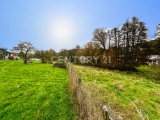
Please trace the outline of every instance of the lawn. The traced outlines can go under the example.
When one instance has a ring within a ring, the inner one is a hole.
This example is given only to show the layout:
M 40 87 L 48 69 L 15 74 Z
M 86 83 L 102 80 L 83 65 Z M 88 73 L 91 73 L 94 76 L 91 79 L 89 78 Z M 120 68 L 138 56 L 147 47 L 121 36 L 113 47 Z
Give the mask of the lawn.
M 0 119 L 3 120 L 58 120 L 72 120 L 75 114 L 73 107 L 73 105 L 68 94 L 68 73 L 66 69 L 57 68 L 53 68 L 51 64 L 44 64 L 36 63 L 24 64 L 20 61 L 0 61 Z
M 139 72 L 135 73 L 130 73 L 113 70 L 102 69 L 93 67 L 88 67 L 75 65 L 74 67 L 77 72 L 78 73 L 79 73 L 82 79 L 82 83 L 88 88 L 87 91 L 92 97 L 100 101 L 101 101 L 102 104 L 106 104 L 110 106 L 113 111 L 118 115 L 123 117 L 124 119 L 125 120 L 139 120 L 143 119 L 148 120 L 160 120 L 160 83 L 156 81 L 160 81 L 160 69 L 156 68 L 146 67 L 148 66 L 142 66 L 138 68 Z

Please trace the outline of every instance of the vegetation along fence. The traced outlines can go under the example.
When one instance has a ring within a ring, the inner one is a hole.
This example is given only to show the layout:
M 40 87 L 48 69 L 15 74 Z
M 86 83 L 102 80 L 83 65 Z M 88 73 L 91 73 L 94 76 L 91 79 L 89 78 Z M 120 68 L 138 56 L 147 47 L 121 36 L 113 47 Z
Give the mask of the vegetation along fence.
M 100 102 L 100 101 L 95 98 L 93 98 L 89 91 L 89 88 L 80 80 L 82 80 L 80 76 L 74 69 L 73 65 L 70 63 L 68 63 L 67 67 L 69 72 L 70 80 L 69 84 L 70 92 L 72 96 L 74 102 L 75 102 L 77 110 L 79 114 L 80 120 L 124 120 L 120 117 L 118 118 L 111 110 L 108 105 L 105 105 Z

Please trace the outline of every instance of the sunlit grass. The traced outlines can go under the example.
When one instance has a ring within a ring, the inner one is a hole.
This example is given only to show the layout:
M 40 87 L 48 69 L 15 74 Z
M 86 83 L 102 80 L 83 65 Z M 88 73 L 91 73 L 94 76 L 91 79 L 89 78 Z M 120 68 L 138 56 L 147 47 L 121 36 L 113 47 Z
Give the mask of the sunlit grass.
M 117 114 L 121 116 L 125 119 L 127 120 L 129 119 L 133 119 L 137 120 L 142 118 L 142 117 L 146 119 L 148 118 L 151 120 L 159 120 L 160 118 L 160 84 L 154 81 L 160 81 L 160 79 L 159 74 L 160 70 L 156 68 L 146 67 L 148 66 L 142 66 L 138 68 L 139 72 L 135 73 L 131 73 L 109 70 L 101 69 L 93 67 L 75 66 L 76 71 L 81 75 L 83 84 L 87 85 L 90 94 L 92 94 L 92 97 L 97 99 L 101 101 L 104 104 L 108 104 L 112 109 Z
M 17 61 L 18 62 L 6 61 L 0 61 L 0 119 L 3 120 L 34 120 L 38 119 L 47 120 L 72 120 L 74 115 L 73 105 L 72 104 L 68 94 L 68 79 L 67 70 L 65 69 L 57 68 L 53 68 L 51 64 L 44 64 L 36 63 L 26 64 L 26 65 L 21 62 Z

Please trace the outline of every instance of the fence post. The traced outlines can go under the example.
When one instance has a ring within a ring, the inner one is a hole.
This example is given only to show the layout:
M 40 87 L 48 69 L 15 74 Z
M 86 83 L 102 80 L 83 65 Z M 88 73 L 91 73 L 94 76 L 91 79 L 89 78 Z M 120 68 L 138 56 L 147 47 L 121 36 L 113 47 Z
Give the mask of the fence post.
M 118 120 L 114 114 L 107 105 L 103 105 L 102 108 L 104 112 L 104 119 L 107 120 Z
M 117 118 L 111 110 L 107 105 L 102 105 L 100 101 L 96 99 L 93 99 L 88 93 L 88 89 L 83 82 L 80 81 L 84 80 L 79 76 L 81 75 L 77 74 L 72 64 L 68 64 L 68 69 L 70 77 L 69 86 L 72 94 L 72 98 L 76 104 L 77 109 L 79 112 L 79 114 L 80 120 L 124 120 L 121 118 L 122 119 Z

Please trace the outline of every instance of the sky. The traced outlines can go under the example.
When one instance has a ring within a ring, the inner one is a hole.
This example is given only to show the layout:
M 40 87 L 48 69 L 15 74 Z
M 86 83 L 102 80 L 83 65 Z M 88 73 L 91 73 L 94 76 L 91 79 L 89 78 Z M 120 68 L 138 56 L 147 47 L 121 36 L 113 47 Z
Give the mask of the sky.
M 128 19 L 136 15 L 141 21 L 145 22 L 148 29 L 150 38 L 154 37 L 156 26 L 160 21 L 160 11 L 159 13 L 160 5 L 160 0 L 0 0 L 0 48 L 6 48 L 10 50 L 20 42 L 25 41 L 31 42 L 35 48 L 42 50 L 46 50 L 51 48 L 57 51 L 64 49 L 69 49 L 73 48 L 77 45 L 82 46 L 88 42 L 92 39 L 94 30 L 97 28 L 109 28 L 118 27 L 122 25 Z

